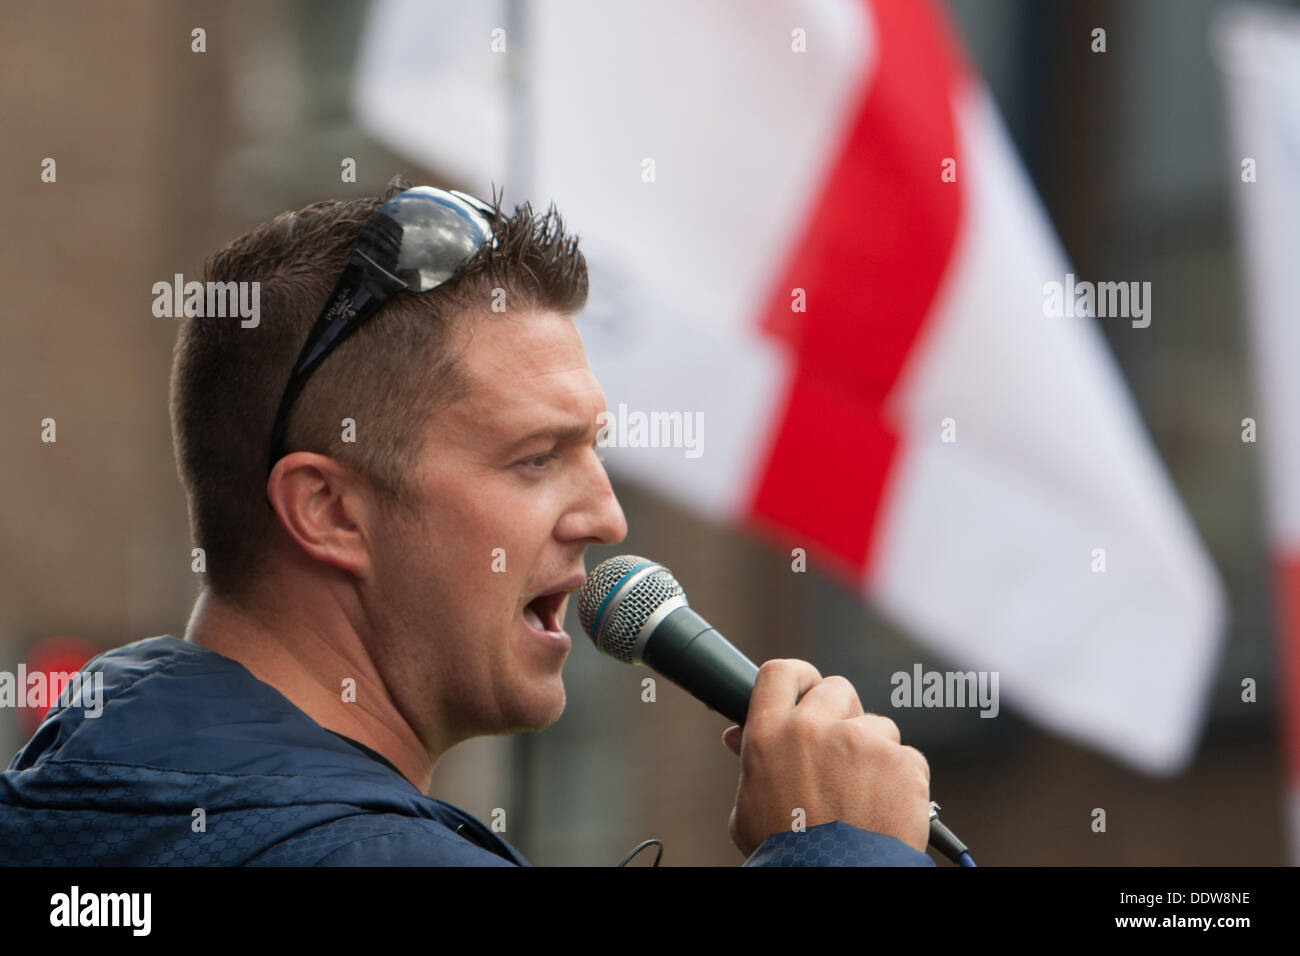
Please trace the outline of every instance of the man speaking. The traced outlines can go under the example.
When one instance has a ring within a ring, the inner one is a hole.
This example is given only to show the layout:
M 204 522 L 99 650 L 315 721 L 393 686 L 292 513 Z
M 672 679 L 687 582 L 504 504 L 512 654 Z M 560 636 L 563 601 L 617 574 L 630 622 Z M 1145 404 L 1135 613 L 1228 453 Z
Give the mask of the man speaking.
M 587 297 L 586 261 L 553 209 L 541 216 L 522 205 L 511 216 L 466 194 L 396 183 L 378 199 L 321 202 L 262 224 L 209 259 L 207 283 L 256 283 L 262 317 L 255 325 L 199 315 L 183 320 L 171 380 L 173 434 L 194 537 L 207 573 L 184 638 L 162 635 L 97 656 L 86 668 L 103 675 L 102 710 L 95 716 L 71 699 L 56 707 L 0 778 L 0 865 L 524 865 L 524 857 L 473 817 L 426 795 L 438 757 L 469 737 L 543 729 L 558 720 L 566 703 L 561 671 L 571 643 L 562 628 L 568 596 L 585 581 L 584 549 L 619 542 L 628 529 L 595 447 L 604 399 L 572 319 Z M 929 770 L 919 751 L 902 745 L 892 720 L 864 712 L 852 686 L 801 661 L 767 661 L 758 674 L 746 724 L 723 734 L 741 765 L 730 835 L 749 865 L 933 865 L 928 856 Z M 807 830 L 791 831 L 795 810 L 803 809 Z

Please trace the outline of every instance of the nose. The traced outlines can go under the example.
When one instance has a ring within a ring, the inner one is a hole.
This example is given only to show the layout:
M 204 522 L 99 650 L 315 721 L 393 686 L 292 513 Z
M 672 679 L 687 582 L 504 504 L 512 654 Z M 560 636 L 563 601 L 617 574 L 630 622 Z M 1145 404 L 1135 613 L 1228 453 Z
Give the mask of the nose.
M 589 463 L 574 504 L 562 517 L 556 527 L 556 536 L 567 541 L 584 541 L 588 543 L 607 545 L 617 544 L 627 536 L 627 523 L 621 507 L 614 493 L 607 474 L 595 451 L 589 450 Z

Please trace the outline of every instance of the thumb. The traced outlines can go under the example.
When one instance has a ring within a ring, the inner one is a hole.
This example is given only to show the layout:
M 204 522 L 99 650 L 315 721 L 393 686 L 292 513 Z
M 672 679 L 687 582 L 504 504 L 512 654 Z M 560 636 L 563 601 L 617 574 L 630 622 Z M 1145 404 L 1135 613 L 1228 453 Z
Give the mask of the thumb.
M 742 737 L 742 728 L 738 725 L 732 725 L 723 732 L 722 741 L 726 747 L 739 757 L 740 754 L 741 743 Z

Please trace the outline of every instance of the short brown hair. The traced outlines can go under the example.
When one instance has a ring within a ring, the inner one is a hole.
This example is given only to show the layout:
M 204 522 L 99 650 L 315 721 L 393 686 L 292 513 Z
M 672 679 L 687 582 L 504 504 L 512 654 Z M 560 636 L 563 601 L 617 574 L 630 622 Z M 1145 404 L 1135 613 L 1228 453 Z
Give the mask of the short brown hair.
M 191 531 L 197 546 L 205 549 L 206 581 L 215 593 L 239 594 L 261 567 L 275 518 L 264 496 L 270 434 L 278 402 L 300 348 L 338 278 L 362 224 L 382 201 L 411 184 L 395 178 L 381 197 L 324 201 L 275 217 L 215 253 L 205 265 L 204 282 L 259 282 L 259 323 L 245 329 L 238 318 L 190 317 L 183 319 L 175 346 L 171 379 L 171 420 L 179 473 L 188 497 Z M 468 383 L 448 348 L 452 324 L 492 313 L 489 305 L 502 289 L 512 314 L 533 308 L 573 315 L 585 305 L 588 290 L 587 267 L 576 236 L 568 236 L 553 205 L 540 217 L 525 203 L 507 218 L 494 196 L 496 247 L 487 246 L 451 280 L 429 293 L 400 292 L 322 362 L 292 407 L 285 448 L 327 454 L 351 465 L 372 482 L 386 503 L 401 504 L 408 498 L 408 470 L 422 446 L 425 426 L 432 415 L 462 394 Z M 343 418 L 356 420 L 358 441 L 342 442 Z

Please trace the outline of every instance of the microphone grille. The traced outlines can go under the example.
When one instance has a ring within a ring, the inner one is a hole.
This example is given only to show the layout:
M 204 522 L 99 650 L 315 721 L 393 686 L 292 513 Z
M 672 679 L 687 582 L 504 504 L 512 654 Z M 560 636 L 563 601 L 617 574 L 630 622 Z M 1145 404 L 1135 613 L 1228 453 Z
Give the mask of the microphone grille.
M 654 563 L 643 557 L 632 555 L 619 555 L 605 560 L 589 573 L 588 578 L 578 593 L 578 606 L 580 622 L 585 632 L 594 639 L 594 632 L 596 617 L 601 605 L 623 579 L 636 568 Z
M 684 594 L 684 590 L 669 570 L 645 558 L 632 555 L 622 555 L 605 560 L 593 570 L 579 593 L 579 618 L 584 630 L 602 652 L 623 662 L 632 663 L 638 633 L 650 617 L 665 601 Z M 634 573 L 646 571 L 631 588 L 601 610 L 613 593 Z

